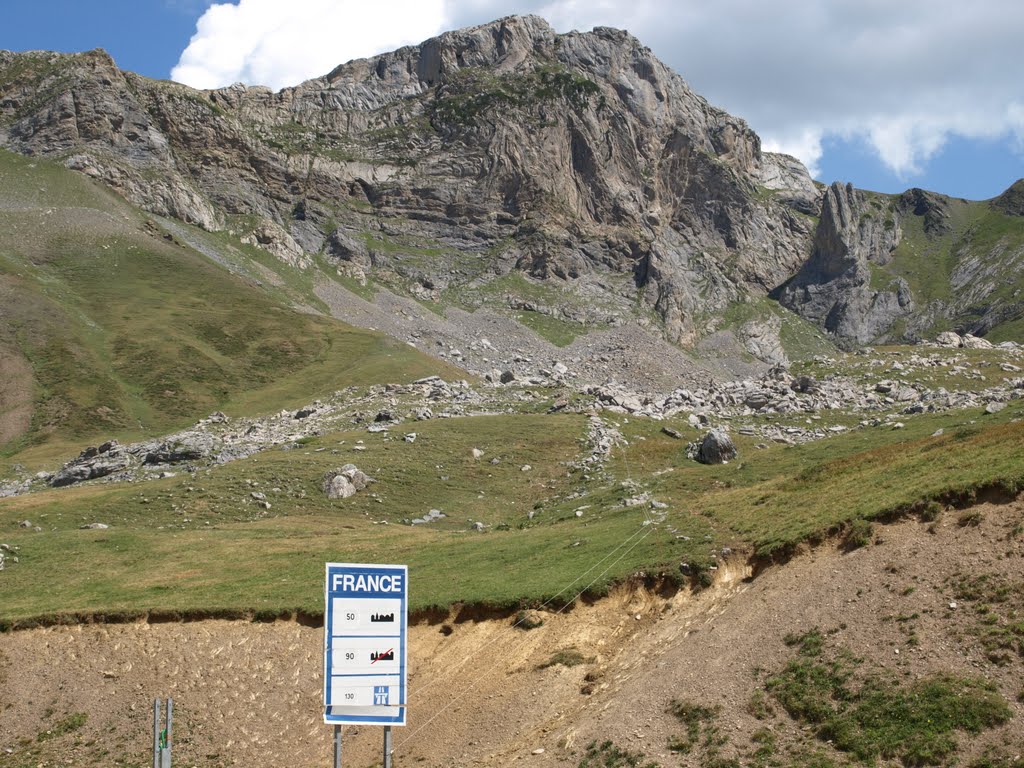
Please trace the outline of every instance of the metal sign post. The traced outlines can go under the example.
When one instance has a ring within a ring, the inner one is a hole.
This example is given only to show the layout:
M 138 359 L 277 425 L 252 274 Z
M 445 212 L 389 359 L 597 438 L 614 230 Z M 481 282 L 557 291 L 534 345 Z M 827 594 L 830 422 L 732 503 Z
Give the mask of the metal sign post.
M 385 725 L 384 766 L 391 767 L 391 726 L 406 724 L 408 602 L 408 567 L 401 565 L 326 563 L 324 651 L 324 722 L 335 726 L 334 740 L 335 768 L 341 768 L 341 726 L 346 724 Z
M 161 730 L 161 701 L 158 697 L 154 702 L 153 737 L 153 768 L 171 768 L 172 725 L 173 717 L 173 699 L 168 698 L 166 702 L 165 725 Z
M 153 744 L 152 748 L 153 768 L 160 768 L 160 754 L 159 750 L 160 732 L 161 701 L 158 697 L 154 702 L 153 713 Z

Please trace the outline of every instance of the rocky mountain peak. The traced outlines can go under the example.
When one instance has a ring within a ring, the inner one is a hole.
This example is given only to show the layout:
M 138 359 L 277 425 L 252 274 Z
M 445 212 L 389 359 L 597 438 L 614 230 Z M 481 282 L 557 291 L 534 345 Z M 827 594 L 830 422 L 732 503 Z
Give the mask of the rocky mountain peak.
M 812 254 L 795 277 L 777 290 L 774 294 L 783 305 L 812 320 L 837 336 L 841 343 L 867 343 L 886 331 L 895 321 L 913 310 L 912 296 L 905 281 L 896 279 L 882 291 L 873 285 L 873 266 L 886 263 L 899 241 L 901 233 L 894 220 L 880 217 L 868 196 L 849 185 L 836 182 L 826 190 L 821 207 L 820 222 L 814 235 Z
M 1017 216 L 1024 216 L 1024 179 L 1019 179 L 1004 192 L 992 201 L 992 206 L 1006 214 Z
M 558 36 L 545 20 L 537 16 L 510 16 L 483 25 L 445 33 L 425 42 L 411 51 L 416 60 L 416 74 L 420 82 L 428 87 L 442 84 L 446 79 L 465 67 L 484 67 L 500 73 L 515 71 L 531 60 L 551 58 Z M 385 60 L 377 56 L 377 67 Z
M 925 232 L 934 236 L 949 232 L 951 227 L 949 217 L 950 199 L 944 196 L 918 188 L 912 188 L 901 195 L 897 203 L 898 209 L 906 214 L 922 217 Z
M 529 305 L 557 317 L 615 326 L 634 322 L 686 347 L 721 331 L 724 313 L 733 304 L 775 295 L 788 307 L 852 344 L 872 341 L 915 308 L 904 278 L 878 279 L 902 237 L 900 221 L 922 216 L 929 237 L 949 235 L 948 198 L 913 189 L 893 203 L 841 183 L 820 190 L 796 158 L 764 152 L 758 137 L 743 120 L 712 106 L 628 32 L 603 27 L 560 35 L 538 16 L 511 16 L 366 59 L 346 62 L 325 75 L 280 91 L 238 84 L 205 92 L 120 71 L 102 50 L 76 55 L 0 53 L 0 145 L 21 153 L 47 156 L 105 183 L 147 211 L 214 230 L 228 229 L 298 269 L 310 269 L 319 253 L 347 278 L 378 280 L 397 293 L 475 307 L 501 295 L 511 309 L 524 299 L 484 287 L 513 271 L 552 299 Z M 1020 208 L 1010 191 L 992 204 Z M 745 349 L 763 359 L 761 344 Z

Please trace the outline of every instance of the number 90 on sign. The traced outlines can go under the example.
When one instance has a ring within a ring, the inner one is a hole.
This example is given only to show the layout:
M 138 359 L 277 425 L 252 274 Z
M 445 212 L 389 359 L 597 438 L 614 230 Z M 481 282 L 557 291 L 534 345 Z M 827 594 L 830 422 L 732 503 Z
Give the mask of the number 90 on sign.
M 331 652 L 331 670 L 333 674 L 363 675 L 394 674 L 400 672 L 403 656 L 399 637 L 349 637 L 338 639 L 336 647 Z

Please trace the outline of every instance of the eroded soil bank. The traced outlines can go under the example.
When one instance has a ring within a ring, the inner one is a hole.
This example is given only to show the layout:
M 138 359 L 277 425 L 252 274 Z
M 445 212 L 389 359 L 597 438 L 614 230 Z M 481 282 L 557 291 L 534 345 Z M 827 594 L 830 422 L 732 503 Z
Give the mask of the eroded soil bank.
M 935 522 L 906 521 L 874 528 L 872 544 L 848 552 L 830 543 L 800 554 L 786 565 L 769 568 L 752 581 L 743 563 L 721 569 L 715 586 L 697 595 L 682 593 L 667 597 L 625 587 L 600 602 L 559 613 L 540 611 L 543 625 L 527 632 L 506 620 L 424 622 L 411 628 L 410 725 L 395 731 L 395 766 L 579 765 L 589 744 L 608 742 L 663 766 L 700 765 L 709 758 L 701 743 L 684 754 L 669 750 L 670 740 L 686 733 L 686 725 L 668 711 L 672 700 L 699 704 L 713 711 L 717 755 L 749 763 L 770 734 L 775 756 L 784 762 L 809 749 L 826 749 L 764 690 L 764 678 L 781 669 L 796 651 L 784 639 L 818 627 L 831 647 L 847 650 L 865 666 L 909 684 L 939 672 L 991 681 L 1011 706 L 1010 722 L 977 735 L 956 733 L 964 766 L 989 748 L 1011 758 L 1024 752 L 1023 659 L 1012 643 L 1000 650 L 991 630 L 1019 623 L 1024 578 L 1024 500 L 943 512 Z M 321 766 L 330 760 L 330 729 L 321 722 L 322 630 L 290 622 L 265 623 L 206 621 L 189 623 L 93 625 L 26 630 L 0 635 L 0 766 L 148 765 L 152 698 L 174 696 L 176 716 L 176 766 Z M 352 728 L 345 729 L 345 765 L 370 766 L 380 761 L 381 728 Z

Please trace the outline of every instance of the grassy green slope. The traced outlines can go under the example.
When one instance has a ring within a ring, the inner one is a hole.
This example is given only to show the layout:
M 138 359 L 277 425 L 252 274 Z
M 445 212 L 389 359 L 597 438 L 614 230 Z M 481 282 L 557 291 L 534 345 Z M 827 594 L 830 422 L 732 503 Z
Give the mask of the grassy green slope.
M 925 232 L 923 217 L 909 215 L 901 217 L 900 224 L 903 234 L 890 262 L 883 266 L 873 265 L 872 287 L 880 290 L 888 288 L 893 277 L 901 277 L 907 281 L 918 305 L 922 307 L 934 301 L 951 302 L 957 298 L 951 279 L 956 269 L 972 258 L 990 266 L 979 279 L 991 289 L 984 301 L 986 305 L 996 302 L 1019 302 L 1024 294 L 1024 274 L 1018 264 L 1024 244 L 1024 218 L 1003 213 L 987 201 L 975 202 L 954 199 L 949 201 L 948 231 L 938 236 Z M 949 321 L 941 319 L 930 329 L 934 333 L 980 318 L 982 307 L 964 307 Z M 1021 340 L 1019 318 L 1014 325 L 1013 319 L 993 329 L 989 335 L 994 340 Z
M 936 300 L 948 300 L 951 296 L 950 277 L 957 264 L 956 247 L 973 220 L 978 217 L 987 204 L 953 200 L 950 204 L 950 231 L 942 236 L 931 236 L 925 232 L 924 217 L 909 215 L 900 217 L 902 237 L 894 252 L 892 261 L 883 267 L 875 267 L 875 287 L 886 288 L 891 277 L 903 277 L 920 303 Z
M 0 619 L 11 621 L 57 613 L 256 611 L 321 610 L 323 561 L 404 562 L 410 564 L 414 607 L 446 606 L 460 602 L 508 606 L 551 599 L 565 600 L 588 588 L 595 593 L 639 570 L 679 578 L 681 561 L 698 575 L 723 545 L 769 556 L 858 521 L 924 508 L 924 501 L 961 499 L 991 487 L 1013 490 L 1024 486 L 1024 404 L 1017 401 L 995 416 L 960 413 L 920 416 L 900 431 L 882 427 L 856 430 L 810 445 L 755 447 L 756 439 L 737 435 L 741 460 L 712 468 L 684 458 L 682 443 L 660 432 L 664 422 L 619 419 L 630 445 L 616 449 L 605 475 L 566 468 L 587 426 L 581 416 L 510 415 L 420 422 L 416 444 L 363 431 L 325 435 L 298 450 L 277 450 L 200 473 L 137 485 L 96 485 L 0 500 L 0 527 L 19 550 L 20 562 L 4 572 L 5 594 Z M 351 499 L 329 502 L 318 489 L 324 472 L 353 459 L 379 481 Z M 622 503 L 642 490 L 668 505 L 664 522 L 648 526 L 649 507 Z M 401 525 L 434 507 L 449 517 L 431 525 Z M 260 508 L 248 495 L 255 487 L 266 493 L 272 509 Z M 698 435 L 681 419 L 670 424 L 688 437 Z M 109 530 L 79 530 L 79 525 L 105 521 Z M 25 518 L 42 527 L 41 533 L 15 526 Z M 485 522 L 485 532 L 472 531 L 470 521 Z M 474 446 L 486 450 L 483 460 L 472 459 Z M 353 452 L 355 441 L 363 439 L 365 450 Z
M 89 438 L 151 434 L 179 427 L 218 408 L 237 413 L 260 412 L 293 405 L 347 385 L 410 379 L 429 374 L 459 375 L 459 370 L 427 358 L 399 342 L 327 318 L 296 312 L 253 281 L 235 276 L 188 246 L 167 237 L 145 216 L 86 179 L 57 166 L 0 152 L 0 331 L 0 347 L 15 350 L 31 363 L 34 410 L 28 432 L 4 448 L 7 455 L 34 446 L 33 456 L 61 453 Z

